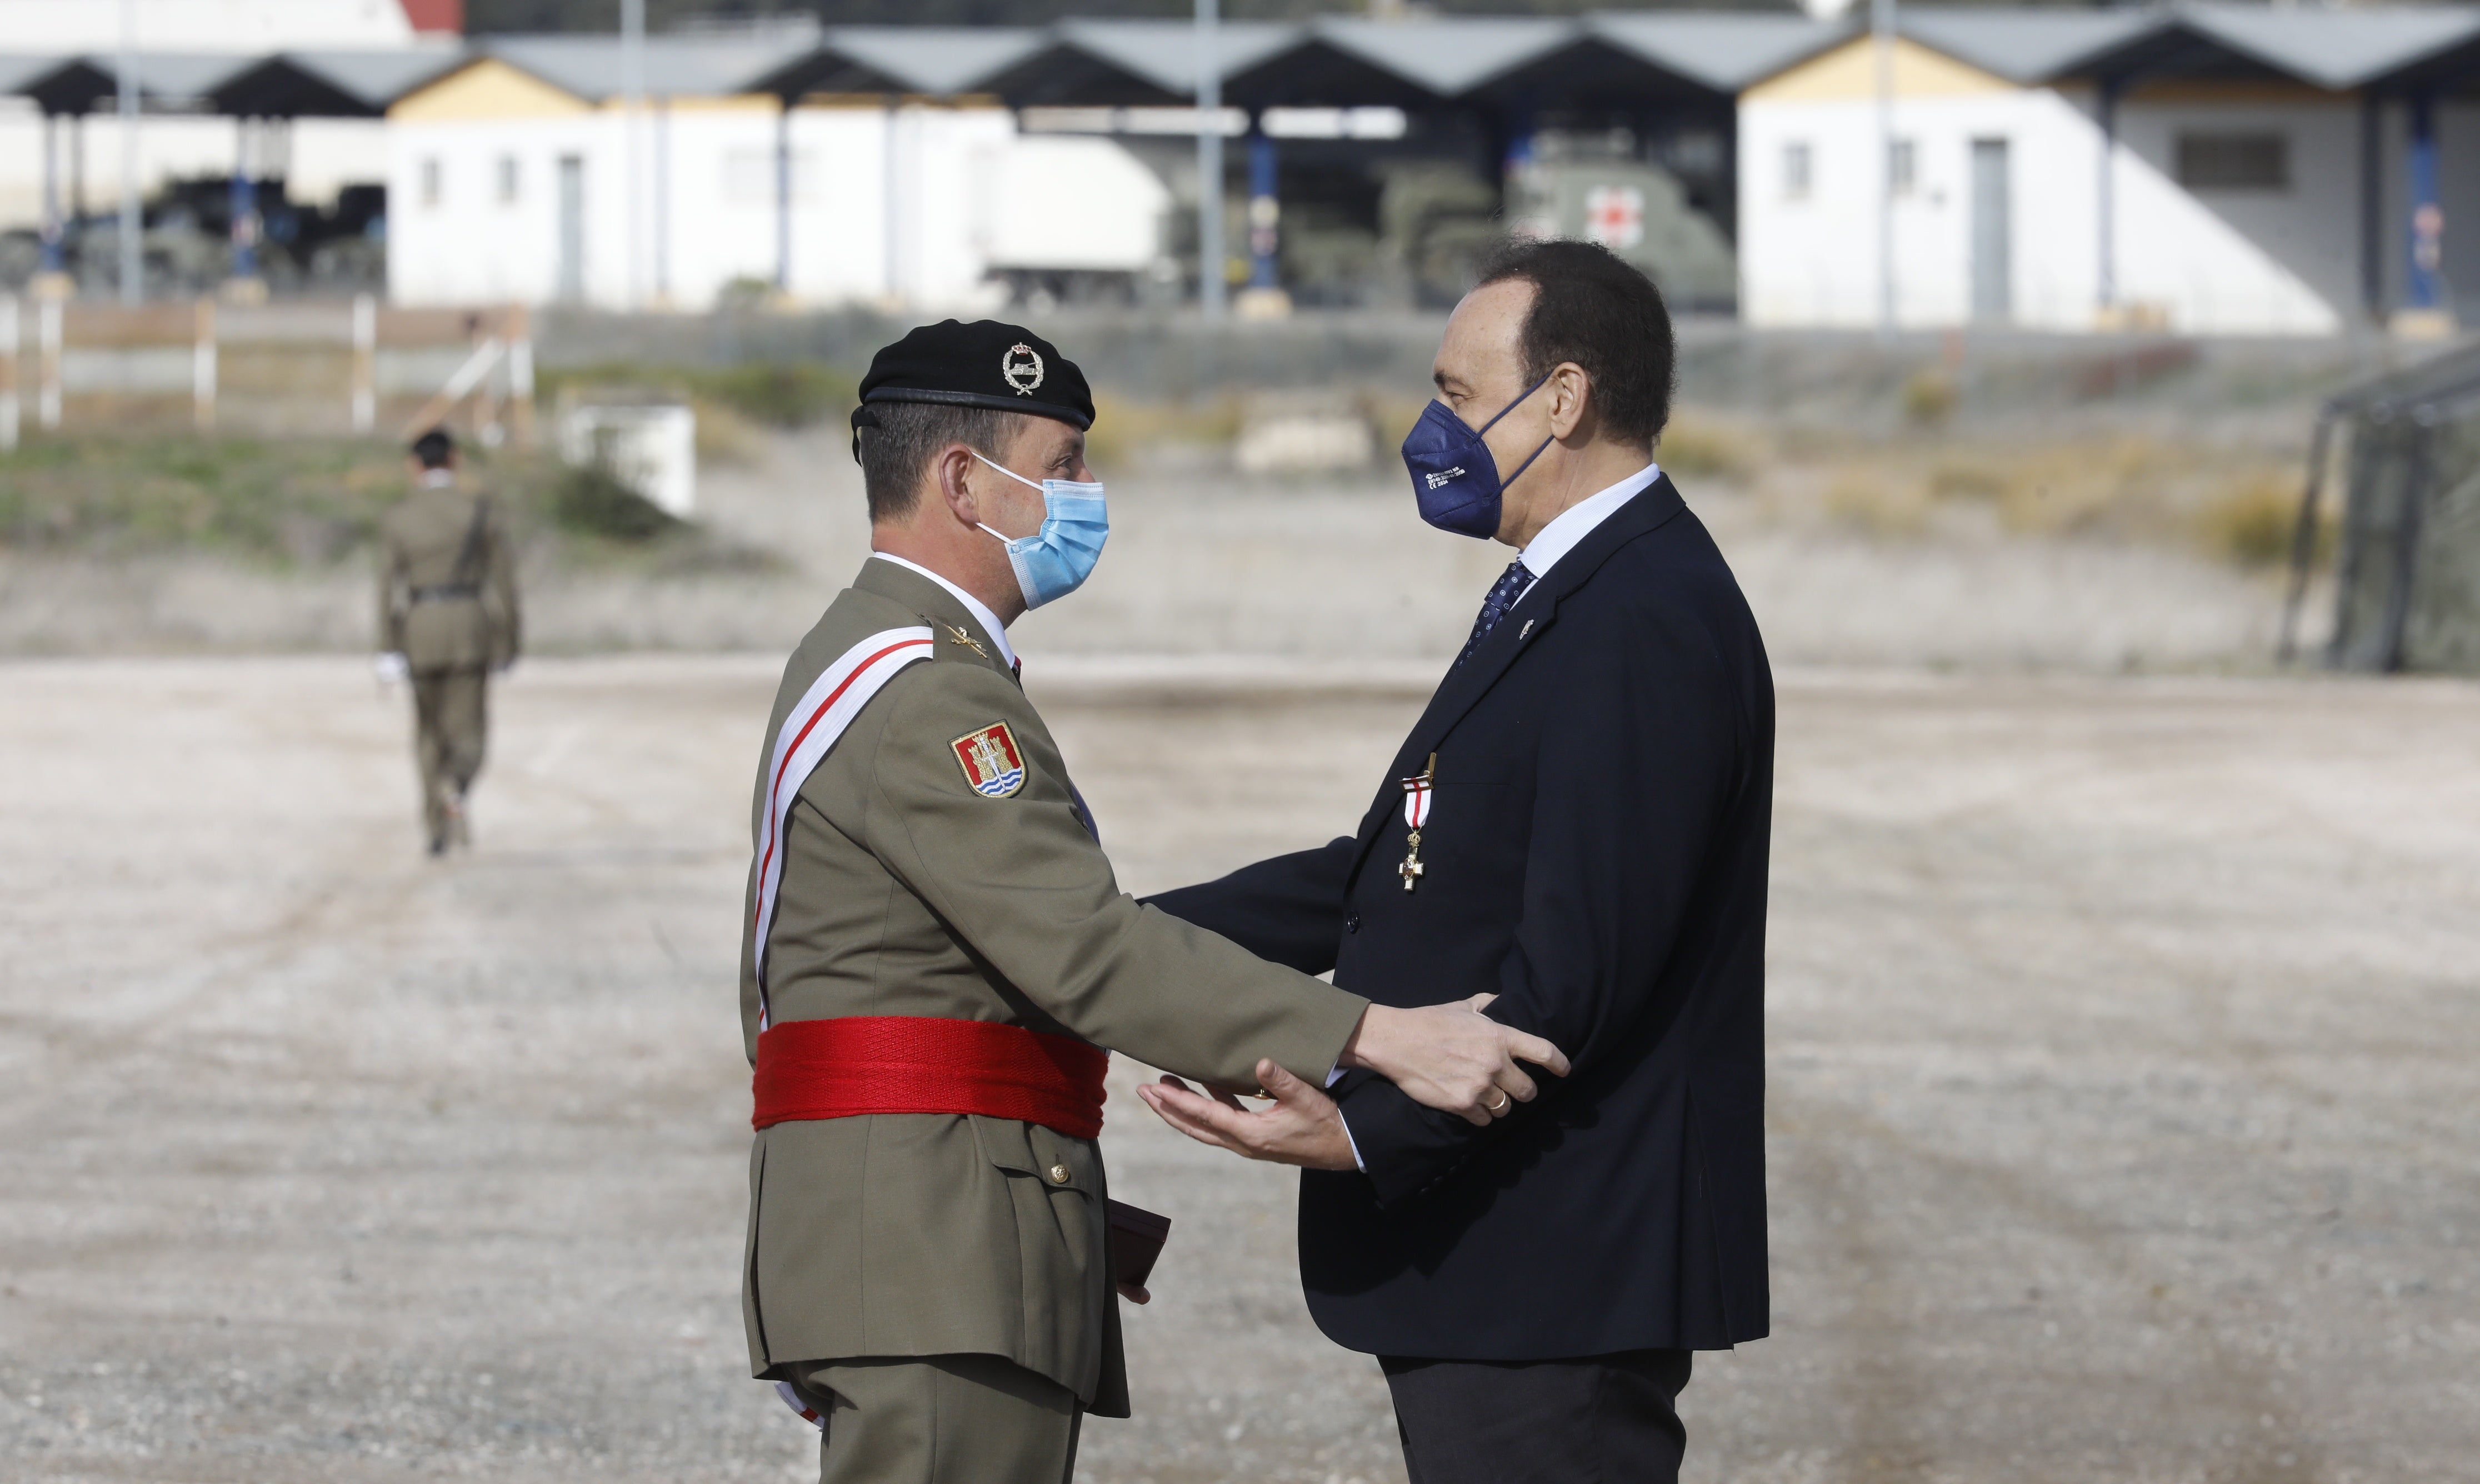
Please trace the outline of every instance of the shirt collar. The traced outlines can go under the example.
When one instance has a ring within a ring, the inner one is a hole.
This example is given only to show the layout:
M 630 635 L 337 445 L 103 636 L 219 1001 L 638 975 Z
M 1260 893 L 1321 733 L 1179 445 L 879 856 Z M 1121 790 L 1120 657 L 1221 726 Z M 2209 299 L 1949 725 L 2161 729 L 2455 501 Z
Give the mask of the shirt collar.
M 455 475 L 452 470 L 445 469 L 428 469 L 422 473 L 420 481 L 424 488 L 440 488 L 452 487 L 455 482 Z
M 1643 469 L 1569 507 L 1546 525 L 1521 551 L 1518 558 L 1537 582 L 1563 556 L 1629 500 L 1653 483 L 1662 473 L 1657 464 L 1649 463 Z
M 872 551 L 872 558 L 890 562 L 935 582 L 956 599 L 996 643 L 1002 659 L 1012 671 L 1017 665 L 1018 657 L 1010 643 L 1005 627 L 982 601 L 942 575 L 911 560 L 884 551 Z

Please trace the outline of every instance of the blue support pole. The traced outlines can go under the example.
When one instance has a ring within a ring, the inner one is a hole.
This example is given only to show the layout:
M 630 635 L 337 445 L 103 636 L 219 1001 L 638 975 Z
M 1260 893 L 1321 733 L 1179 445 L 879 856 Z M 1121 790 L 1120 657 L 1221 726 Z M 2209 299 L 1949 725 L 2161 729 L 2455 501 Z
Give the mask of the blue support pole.
M 1250 193 L 1248 212 L 1252 289 L 1270 290 L 1279 288 L 1279 210 L 1277 147 L 1261 127 L 1253 130 L 1249 138 Z
M 2410 173 L 2410 265 L 2408 305 L 2414 310 L 2435 310 L 2441 302 L 2441 239 L 2444 219 L 2439 198 L 2438 155 L 2433 94 L 2421 93 L 2410 99 L 2410 133 L 2408 158 Z

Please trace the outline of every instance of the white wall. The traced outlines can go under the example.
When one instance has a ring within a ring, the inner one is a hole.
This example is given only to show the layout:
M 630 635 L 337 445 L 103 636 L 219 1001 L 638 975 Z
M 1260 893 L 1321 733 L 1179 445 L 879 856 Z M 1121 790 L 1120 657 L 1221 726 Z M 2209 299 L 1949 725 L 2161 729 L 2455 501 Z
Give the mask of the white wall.
M 736 277 L 772 284 L 777 267 L 776 112 L 730 102 L 648 110 L 643 126 L 642 260 L 633 280 L 629 259 L 622 115 L 615 111 L 503 120 L 392 120 L 388 133 L 391 295 L 400 304 L 551 301 L 558 269 L 557 158 L 574 153 L 585 165 L 585 297 L 608 308 L 635 303 L 702 310 Z M 1165 195 L 1159 181 L 1117 144 L 1099 141 L 1020 140 L 1003 109 L 837 107 L 795 109 L 788 128 L 792 161 L 790 296 L 803 303 L 889 303 L 916 310 L 988 311 L 1001 291 L 985 280 L 994 266 L 1140 269 L 1153 259 Z M 498 199 L 501 158 L 517 161 L 518 198 Z M 426 205 L 422 189 L 424 161 L 438 161 L 441 198 Z
M 2116 164 L 2116 266 L 2119 301 L 2156 304 L 2178 330 L 2217 333 L 2332 333 L 2356 297 L 2349 247 L 2355 230 L 2356 171 L 2347 153 L 2357 130 L 2346 107 L 2161 107 L 2123 103 Z M 1918 185 L 1896 204 L 1897 315 L 1900 324 L 1925 328 L 1967 323 L 1971 310 L 1971 145 L 1976 139 L 2006 139 L 2010 147 L 2013 323 L 2051 330 L 2093 328 L 2100 291 L 2099 132 L 2082 100 L 2041 90 L 1900 99 L 1894 133 L 1914 141 Z M 1877 320 L 1877 137 L 1873 104 L 1866 99 L 1749 100 L 1741 106 L 1740 242 L 1744 316 L 1753 324 L 1867 326 Z M 2292 192 L 2201 200 L 2174 183 L 2169 153 L 2179 128 L 2274 126 L 2291 134 Z M 1784 147 L 1795 141 L 1810 148 L 1812 185 L 1805 200 L 1785 192 Z

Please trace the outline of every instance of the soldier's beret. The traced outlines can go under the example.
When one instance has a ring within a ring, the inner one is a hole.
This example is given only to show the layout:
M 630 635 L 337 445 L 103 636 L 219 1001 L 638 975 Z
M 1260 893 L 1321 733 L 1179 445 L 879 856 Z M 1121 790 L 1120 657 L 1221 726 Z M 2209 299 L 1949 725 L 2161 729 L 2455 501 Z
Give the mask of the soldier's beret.
M 1047 341 L 1022 327 L 985 320 L 969 324 L 953 320 L 917 327 L 877 353 L 860 387 L 861 405 L 852 416 L 855 430 L 875 425 L 869 407 L 888 402 L 928 402 L 1034 414 L 1065 422 L 1081 430 L 1091 426 L 1095 410 L 1085 375 Z

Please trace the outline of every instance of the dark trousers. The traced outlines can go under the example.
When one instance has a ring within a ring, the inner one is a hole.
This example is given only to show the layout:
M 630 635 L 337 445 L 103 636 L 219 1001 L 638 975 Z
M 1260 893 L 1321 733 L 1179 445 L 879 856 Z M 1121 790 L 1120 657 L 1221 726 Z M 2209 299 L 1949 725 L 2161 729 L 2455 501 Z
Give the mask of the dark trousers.
M 1674 1405 L 1691 1375 L 1691 1351 L 1664 1349 L 1542 1362 L 1472 1362 L 1379 1357 L 1392 1394 L 1411 1484 L 1675 1484 L 1684 1452 L 1685 1433 Z
M 483 764 L 487 730 L 487 674 L 481 667 L 415 671 L 411 678 L 415 703 L 416 757 L 421 780 L 426 835 L 433 843 L 449 839 L 452 805 L 459 805 Z

